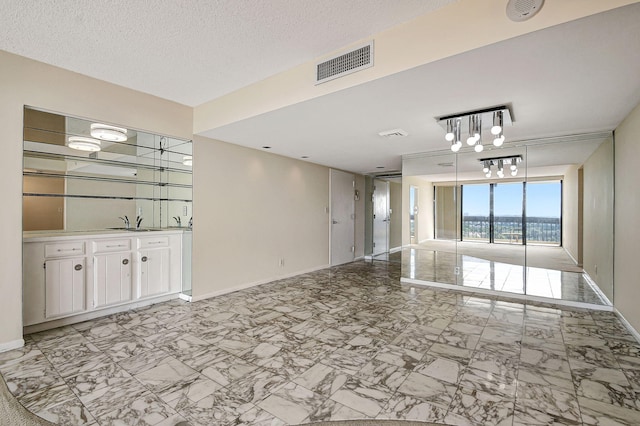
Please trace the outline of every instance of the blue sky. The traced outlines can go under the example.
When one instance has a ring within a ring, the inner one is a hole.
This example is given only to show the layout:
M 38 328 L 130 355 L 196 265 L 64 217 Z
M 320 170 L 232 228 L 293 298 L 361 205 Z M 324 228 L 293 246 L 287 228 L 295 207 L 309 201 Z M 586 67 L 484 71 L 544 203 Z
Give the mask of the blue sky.
M 560 217 L 561 203 L 561 186 L 559 181 L 553 182 L 527 182 L 527 216 L 532 217 Z M 496 215 L 518 216 L 522 214 L 522 183 L 501 184 L 497 183 L 494 193 L 494 206 Z M 463 185 L 463 215 L 489 216 L 489 184 L 480 185 Z

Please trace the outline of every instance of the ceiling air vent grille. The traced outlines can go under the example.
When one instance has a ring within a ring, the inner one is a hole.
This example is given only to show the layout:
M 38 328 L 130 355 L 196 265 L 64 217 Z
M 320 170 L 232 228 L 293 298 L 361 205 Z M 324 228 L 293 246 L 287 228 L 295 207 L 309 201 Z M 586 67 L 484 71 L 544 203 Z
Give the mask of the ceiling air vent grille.
M 373 40 L 367 44 L 354 50 L 350 51 L 317 64 L 316 71 L 316 85 L 358 71 L 368 68 L 373 66 Z

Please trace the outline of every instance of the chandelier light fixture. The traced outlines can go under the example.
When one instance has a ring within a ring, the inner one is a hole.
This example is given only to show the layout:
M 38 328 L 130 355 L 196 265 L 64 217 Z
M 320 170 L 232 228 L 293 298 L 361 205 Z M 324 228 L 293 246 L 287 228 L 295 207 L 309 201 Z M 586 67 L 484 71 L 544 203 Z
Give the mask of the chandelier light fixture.
M 451 150 L 454 152 L 459 152 L 462 146 L 461 135 L 465 133 L 467 145 L 474 148 L 475 152 L 481 153 L 484 149 L 482 137 L 484 124 L 489 131 L 492 137 L 492 142 L 495 147 L 501 147 L 504 143 L 505 139 L 504 132 L 504 126 L 513 124 L 509 107 L 505 105 L 495 107 L 489 108 L 445 116 L 436 119 L 445 130 L 445 140 L 451 143 Z
M 489 158 L 483 158 L 478 160 L 483 164 L 482 171 L 487 179 L 492 176 L 492 167 L 495 167 L 497 176 L 502 179 L 505 175 L 505 169 L 507 166 L 511 176 L 515 177 L 518 173 L 518 164 L 522 162 L 522 155 L 516 155 L 512 156 L 508 156 Z

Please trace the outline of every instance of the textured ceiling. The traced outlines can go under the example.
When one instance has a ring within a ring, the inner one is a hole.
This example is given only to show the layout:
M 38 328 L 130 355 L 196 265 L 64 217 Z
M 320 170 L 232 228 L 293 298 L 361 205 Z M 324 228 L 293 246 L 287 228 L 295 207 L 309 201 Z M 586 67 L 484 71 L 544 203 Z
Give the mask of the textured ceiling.
M 114 0 L 1 0 L 0 5 L 0 49 L 187 105 L 195 106 L 256 82 L 381 31 L 439 8 L 456 0 Z

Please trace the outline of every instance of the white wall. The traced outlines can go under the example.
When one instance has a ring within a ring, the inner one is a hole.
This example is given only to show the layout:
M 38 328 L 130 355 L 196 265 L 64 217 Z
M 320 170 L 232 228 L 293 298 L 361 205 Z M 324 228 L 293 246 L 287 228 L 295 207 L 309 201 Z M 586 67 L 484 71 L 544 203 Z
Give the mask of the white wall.
M 141 130 L 147 130 L 186 139 L 192 139 L 193 108 L 181 105 L 24 58 L 0 51 L 0 118 L 3 130 L 2 147 L 3 159 L 1 196 L 4 204 L 0 212 L 0 234 L 2 238 L 0 249 L 0 268 L 3 278 L 0 282 L 0 350 L 20 344 L 22 337 L 22 267 L 21 256 L 16 254 L 22 252 L 22 153 L 23 131 L 23 106 L 27 105 L 75 116 L 92 118 Z
M 565 250 L 572 256 L 574 260 L 578 261 L 578 245 L 579 241 L 578 236 L 578 208 L 578 193 L 579 189 L 578 182 L 578 165 L 571 165 L 567 170 L 563 178 L 562 188 L 563 192 L 562 197 L 562 216 L 563 220 L 562 229 L 562 243 Z
M 389 182 L 389 186 L 390 208 L 392 212 L 390 216 L 389 237 L 389 248 L 392 249 L 402 247 L 402 224 L 403 220 L 402 197 L 402 184 L 397 182 Z
M 614 203 L 614 188 L 612 171 L 614 167 L 613 148 L 613 140 L 609 139 L 600 146 L 583 165 L 584 175 L 583 243 L 583 268 L 596 283 L 607 297 L 612 301 L 613 297 L 613 228 L 614 213 L 611 207 Z
M 638 256 L 640 252 L 640 228 L 639 224 L 640 200 L 640 193 L 638 187 L 640 180 L 640 137 L 640 105 L 638 105 L 620 125 L 615 132 L 615 247 L 614 270 L 615 280 L 614 305 L 631 324 L 636 330 L 640 330 L 640 310 L 638 306 L 640 299 L 640 280 L 638 276 Z
M 359 193 L 360 197 L 355 202 L 355 252 L 354 254 L 356 259 L 363 257 L 365 254 L 365 222 L 366 218 L 365 211 L 365 200 L 366 196 L 365 177 L 362 175 L 355 174 L 355 188 Z
M 326 267 L 329 262 L 329 216 L 326 210 L 329 198 L 329 168 L 201 137 L 194 137 L 194 177 L 193 296 L 198 299 L 305 271 Z M 281 258 L 285 260 L 284 267 L 278 266 Z

